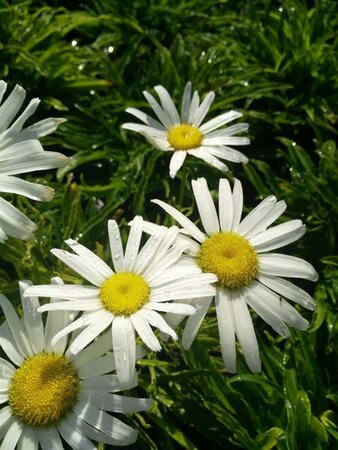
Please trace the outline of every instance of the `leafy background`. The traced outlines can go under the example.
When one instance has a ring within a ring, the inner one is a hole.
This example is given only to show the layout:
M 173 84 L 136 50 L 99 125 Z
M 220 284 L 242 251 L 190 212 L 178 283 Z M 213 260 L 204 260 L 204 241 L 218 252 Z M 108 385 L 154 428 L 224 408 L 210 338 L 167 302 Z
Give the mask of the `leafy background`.
M 154 221 L 169 223 L 150 202 L 153 197 L 161 198 L 192 214 L 193 204 L 189 178 L 205 175 L 216 196 L 220 173 L 194 158 L 188 160 L 186 169 L 172 182 L 168 177 L 168 156 L 156 151 L 135 134 L 122 131 L 119 125 L 129 119 L 123 110 L 128 106 L 148 108 L 141 92 L 158 84 L 164 85 L 179 103 L 186 80 L 202 93 L 214 90 L 217 96 L 209 117 L 233 108 L 243 112 L 244 120 L 250 123 L 251 146 L 244 151 L 252 159 L 246 166 L 234 165 L 226 176 L 243 180 L 247 208 L 271 193 L 287 201 L 288 209 L 282 220 L 301 218 L 307 225 L 307 235 L 297 244 L 289 247 L 289 251 L 310 261 L 321 275 L 315 288 L 311 283 L 299 283 L 314 295 L 317 305 L 315 313 L 301 311 L 312 322 L 308 333 L 292 331 L 291 339 L 282 340 L 259 318 L 254 318 L 263 360 L 263 374 L 250 374 L 238 349 L 239 373 L 235 377 L 224 370 L 220 353 L 215 313 L 211 310 L 191 350 L 184 353 L 179 343 L 167 342 L 157 358 L 151 354 L 139 363 L 140 386 L 133 394 L 151 396 L 156 402 L 150 413 L 132 415 L 129 419 L 140 432 L 139 440 L 130 449 L 279 449 L 297 450 L 338 449 L 338 358 L 337 280 L 338 257 L 334 234 L 338 227 L 337 114 L 338 92 L 337 61 L 338 55 L 337 4 L 335 0 L 278 0 L 204 0 L 172 1 L 168 0 L 10 1 L 0 0 L 0 75 L 13 87 L 17 82 L 26 88 L 30 97 L 38 96 L 44 99 L 35 119 L 61 115 L 69 120 L 53 135 L 44 139 L 44 148 L 61 151 L 72 157 L 68 165 L 57 172 L 36 174 L 27 177 L 53 186 L 57 192 L 52 203 L 41 204 L 6 195 L 39 225 L 36 242 L 21 242 L 11 239 L 0 247 L 0 289 L 18 305 L 17 279 L 32 279 L 34 283 L 44 283 L 57 273 L 67 282 L 82 282 L 48 252 L 53 247 L 62 247 L 64 238 L 75 237 L 108 261 L 106 223 L 108 218 L 118 219 L 126 236 L 128 222 L 136 213 Z

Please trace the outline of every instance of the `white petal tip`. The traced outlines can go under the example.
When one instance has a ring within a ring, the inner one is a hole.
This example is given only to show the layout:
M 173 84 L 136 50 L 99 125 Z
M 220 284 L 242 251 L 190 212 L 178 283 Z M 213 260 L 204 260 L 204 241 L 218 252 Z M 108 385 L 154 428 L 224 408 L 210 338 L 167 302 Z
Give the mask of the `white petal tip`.
M 53 199 L 55 191 L 54 189 L 46 186 L 43 193 L 43 198 L 40 200 L 45 201 L 49 201 Z
M 57 126 L 61 125 L 61 124 L 66 122 L 69 120 L 65 118 L 54 118 L 55 124 Z
M 308 321 L 302 318 L 294 324 L 294 327 L 302 331 L 304 331 L 308 329 L 310 324 L 309 323 Z
M 261 362 L 259 361 L 253 360 L 255 361 L 247 361 L 248 366 L 250 370 L 254 373 L 260 373 L 261 371 Z
M 319 274 L 318 273 L 314 271 L 314 272 L 311 278 L 311 281 L 317 282 L 319 278 Z
M 311 302 L 309 302 L 303 305 L 301 306 L 303 306 L 307 309 L 311 311 L 314 311 L 316 308 L 316 304 Z

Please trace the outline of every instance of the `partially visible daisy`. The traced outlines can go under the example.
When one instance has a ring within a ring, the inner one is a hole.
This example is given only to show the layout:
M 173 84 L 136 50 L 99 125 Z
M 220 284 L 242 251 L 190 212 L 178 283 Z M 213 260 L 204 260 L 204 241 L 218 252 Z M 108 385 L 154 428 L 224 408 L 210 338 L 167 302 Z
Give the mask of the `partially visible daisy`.
M 115 272 L 95 254 L 74 240 L 65 241 L 76 254 L 53 248 L 52 253 L 95 286 L 68 285 L 60 286 L 45 285 L 28 287 L 25 296 L 60 297 L 67 300 L 44 305 L 38 311 L 57 310 L 84 311 L 81 316 L 55 335 L 51 343 L 56 343 L 59 339 L 72 331 L 84 328 L 73 341 L 69 348 L 69 354 L 75 355 L 107 328 L 111 327 L 112 344 L 118 377 L 122 382 L 127 383 L 133 373 L 135 364 L 135 330 L 146 345 L 153 351 L 158 351 L 162 348 L 150 326 L 154 327 L 176 339 L 177 335 L 168 325 L 159 312 L 170 312 L 176 314 L 190 315 L 195 313 L 195 308 L 190 305 L 175 302 L 179 300 L 214 295 L 216 289 L 210 285 L 218 279 L 215 275 L 203 273 L 193 260 L 186 261 L 181 255 L 187 244 L 174 244 L 178 233 L 177 227 L 160 227 L 140 250 L 143 222 L 142 217 L 138 216 L 134 219 L 130 232 L 125 252 L 123 250 L 119 229 L 115 221 L 108 221 L 108 228 L 112 258 Z
M 145 113 L 135 108 L 127 108 L 126 111 L 141 120 L 145 124 L 129 123 L 122 124 L 122 128 L 141 133 L 157 150 L 174 152 L 169 167 L 170 177 L 174 178 L 183 164 L 187 153 L 203 160 L 219 170 L 226 171 L 227 167 L 220 159 L 238 163 L 245 163 L 249 160 L 245 155 L 229 146 L 237 146 L 248 145 L 251 141 L 246 137 L 239 137 L 235 135 L 248 129 L 248 123 L 241 123 L 225 128 L 220 128 L 243 115 L 238 111 L 230 111 L 222 114 L 202 124 L 215 97 L 214 92 L 209 92 L 201 103 L 197 90 L 192 94 L 192 84 L 188 81 L 184 90 L 180 116 L 170 95 L 163 86 L 155 86 L 154 88 L 160 99 L 161 105 L 156 100 L 148 91 L 142 92 L 159 120 L 154 119 Z
M 38 450 L 39 445 L 44 449 L 60 450 L 64 448 L 63 439 L 73 450 L 96 450 L 96 446 L 92 441 L 121 446 L 128 445 L 136 441 L 137 431 L 106 412 L 124 413 L 147 410 L 151 405 L 151 400 L 146 399 L 126 397 L 114 394 L 124 388 L 112 372 L 114 368 L 113 358 L 108 352 L 110 345 L 110 338 L 106 335 L 99 338 L 79 355 L 73 356 L 67 347 L 67 337 L 59 340 L 55 345 L 51 344 L 52 336 L 70 323 L 70 316 L 69 312 L 51 311 L 44 327 L 42 317 L 37 311 L 39 304 L 37 297 L 29 297 L 22 300 L 23 320 L 18 317 L 13 307 L 6 297 L 0 294 L 0 305 L 7 320 L 0 328 L 0 344 L 8 359 L 0 358 L 0 404 L 0 429 L 1 449 Z M 21 295 L 31 282 L 20 282 Z M 52 280 L 53 286 L 62 286 L 62 279 L 56 278 Z M 52 298 L 52 302 L 61 301 Z M 135 377 L 134 385 L 138 384 Z
M 248 305 L 279 334 L 285 337 L 289 336 L 288 324 L 303 331 L 308 328 L 308 323 L 284 298 L 299 304 L 308 309 L 313 310 L 315 306 L 313 299 L 304 291 L 283 278 L 301 278 L 314 281 L 318 279 L 317 273 L 309 263 L 297 257 L 270 252 L 298 240 L 305 232 L 305 227 L 300 220 L 293 220 L 268 228 L 286 210 L 286 204 L 272 196 L 267 197 L 242 220 L 243 195 L 241 183 L 236 179 L 232 193 L 227 179 L 221 179 L 219 183 L 219 214 L 217 212 L 205 179 L 192 180 L 192 187 L 204 232 L 179 211 L 161 200 L 152 200 L 169 214 L 183 227 L 183 231 L 191 236 L 189 252 L 194 258 L 203 272 L 214 273 L 217 277 L 216 308 L 221 348 L 225 366 L 231 372 L 236 372 L 236 354 L 235 339 L 236 335 L 242 348 L 247 364 L 252 371 L 259 372 L 261 368 L 258 345 Z M 213 298 L 190 302 L 200 309 L 188 319 L 183 336 L 183 346 L 189 348 L 195 337 Z M 145 224 L 144 230 L 151 233 L 156 232 L 155 224 Z M 173 326 L 179 322 L 180 317 L 166 319 Z M 185 243 L 190 237 L 183 236 Z
M 38 139 L 55 131 L 59 124 L 65 121 L 65 119 L 47 118 L 23 129 L 24 124 L 35 112 L 40 102 L 38 98 L 32 99 L 22 113 L 18 115 L 26 96 L 26 91 L 18 84 L 0 107 L 0 192 L 18 194 L 37 201 L 48 201 L 52 199 L 54 193 L 53 189 L 43 185 L 26 181 L 14 176 L 19 174 L 30 173 L 34 171 L 57 168 L 63 166 L 69 159 L 60 153 L 45 151 Z M 4 242 L 8 235 L 23 240 L 32 238 L 36 227 L 32 221 L 9 202 L 0 197 L 0 242 Z M 0 81 L 0 104 L 7 87 L 7 83 Z

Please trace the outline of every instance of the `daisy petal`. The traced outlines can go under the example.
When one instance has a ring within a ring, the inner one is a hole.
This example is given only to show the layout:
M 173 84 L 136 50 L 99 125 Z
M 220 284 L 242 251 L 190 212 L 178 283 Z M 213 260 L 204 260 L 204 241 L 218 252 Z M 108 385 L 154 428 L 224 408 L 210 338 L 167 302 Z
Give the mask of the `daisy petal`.
M 297 240 L 304 235 L 306 229 L 305 225 L 303 225 L 301 220 L 293 220 L 281 224 L 262 232 L 249 240 L 249 241 L 255 248 L 258 253 L 271 251 L 280 247 L 285 246 Z
M 59 125 L 67 121 L 67 119 L 58 117 L 59 118 L 50 118 L 44 119 L 26 128 L 22 133 L 23 136 L 26 135 L 26 139 L 37 139 L 43 137 L 52 133 L 57 129 Z
M 277 295 L 268 288 L 258 282 L 254 281 L 252 284 L 253 288 L 257 294 L 266 305 L 274 312 L 276 316 L 280 317 L 283 321 L 292 326 L 298 329 L 302 330 L 306 330 L 309 325 L 308 321 L 303 318 L 298 312 L 298 311 Z
M 84 349 L 81 352 L 72 362 L 75 368 L 80 369 L 88 364 L 89 364 L 109 351 L 112 347 L 112 340 L 110 331 L 106 333 L 96 339 L 94 342 Z
M 67 352 L 74 355 L 80 352 L 84 348 L 92 341 L 112 323 L 113 315 L 107 311 L 100 311 L 101 314 L 97 313 L 96 320 L 85 329 L 76 337 L 68 348 Z
M 174 122 L 171 118 L 161 107 L 154 97 L 149 93 L 145 90 L 143 93 L 146 99 L 162 124 L 168 129 L 169 129 L 176 124 Z
M 258 345 L 251 317 L 245 300 L 243 295 L 239 295 L 235 297 L 232 303 L 233 315 L 236 334 L 244 354 L 245 359 L 249 367 L 252 372 L 261 372 L 261 364 Z
M 69 445 L 72 449 L 91 450 L 96 450 L 96 446 L 92 442 L 82 435 L 74 425 L 70 423 L 70 418 L 67 414 L 67 418 L 64 419 L 58 422 L 57 425 L 58 430 L 63 438 Z
M 145 129 L 143 129 L 142 134 L 147 140 L 147 141 L 157 149 L 161 151 L 172 151 L 174 150 L 169 143 L 167 139 L 168 138 L 159 138 L 155 136 L 153 132 L 149 132 Z
M 108 220 L 108 230 L 110 246 L 111 253 L 114 267 L 116 272 L 122 272 L 124 264 L 124 256 L 121 238 L 119 230 L 117 223 L 113 220 Z
M 58 431 L 55 426 L 51 426 L 47 427 L 35 427 L 34 430 L 37 436 L 37 438 L 43 450 L 60 450 L 64 448 Z
M 113 356 L 111 352 L 106 355 L 102 357 L 97 358 L 78 370 L 78 374 L 81 379 L 89 378 L 94 376 L 98 376 L 110 373 L 116 368 Z M 78 359 L 76 358 L 73 360 L 75 361 Z
M 235 111 L 229 111 L 218 116 L 213 119 L 210 120 L 201 126 L 200 129 L 202 133 L 207 134 L 216 129 L 242 116 L 242 113 Z
M 247 157 L 241 152 L 230 147 L 228 147 L 224 145 L 217 145 L 217 148 L 216 146 L 212 147 L 212 146 L 207 147 L 211 150 L 209 150 L 212 155 L 221 159 L 237 163 L 247 163 L 250 159 Z M 204 145 L 207 145 L 206 141 Z M 250 143 L 249 141 L 248 144 Z
M 131 114 L 139 119 L 147 125 L 158 130 L 165 130 L 165 128 L 161 123 L 154 119 L 152 117 L 138 109 L 129 107 L 126 110 L 127 113 Z
M 161 346 L 157 338 L 153 332 L 147 321 L 140 314 L 136 313 L 132 315 L 131 314 L 130 318 L 135 329 L 142 340 L 151 350 L 156 351 L 161 351 Z
M 11 363 L 6 360 L 2 358 L 0 358 L 0 379 L 1 381 L 5 380 L 9 381 L 13 375 L 16 369 L 15 368 Z
M 13 414 L 10 406 L 6 406 L 6 407 L 0 409 L 0 431 L 4 431 L 3 430 L 8 424 L 10 420 L 13 416 Z
M 45 329 L 44 350 L 47 352 L 55 352 L 61 354 L 63 354 L 67 344 L 67 337 L 60 339 L 52 348 L 51 343 L 53 336 L 63 329 L 70 323 L 71 319 L 71 314 L 67 311 L 54 311 L 47 314 Z M 52 286 L 63 286 L 63 280 L 59 277 L 55 277 L 51 279 Z M 51 296 L 50 303 L 55 303 L 60 302 L 60 298 L 52 297 Z
M 128 272 L 132 271 L 135 264 L 139 249 L 142 236 L 142 230 L 143 220 L 141 216 L 137 216 L 133 219 L 133 223 L 131 227 L 126 248 L 125 252 L 124 261 L 124 271 Z
M 134 269 L 135 272 L 144 276 L 148 272 L 157 256 L 158 252 L 158 248 L 160 247 L 162 241 L 167 230 L 166 228 L 161 226 L 155 230 L 153 235 L 149 238 L 139 253 L 137 257 Z
M 222 355 L 225 366 L 230 373 L 236 373 L 236 354 L 235 331 L 235 321 L 233 315 L 233 310 L 232 306 L 233 302 L 231 295 L 227 295 L 224 291 L 220 290 L 217 293 L 215 300 L 219 334 Z
M 48 201 L 52 199 L 54 194 L 54 189 L 44 185 L 29 182 L 13 176 L 4 175 L 0 175 L 0 191 L 3 192 L 17 194 L 22 195 L 28 198 L 39 201 Z
M 278 201 L 271 209 L 267 208 L 264 212 L 264 217 L 262 213 L 262 215 L 259 221 L 257 221 L 253 227 L 250 227 L 250 231 L 246 232 L 246 238 L 249 239 L 255 236 L 261 232 L 267 229 L 267 227 L 280 217 L 280 216 L 286 209 L 286 203 L 283 201 Z
M 53 347 L 59 339 L 60 339 L 74 331 L 84 327 L 95 322 L 95 320 L 101 316 L 101 311 L 94 313 L 89 316 L 89 314 L 84 314 L 79 318 L 74 321 L 61 330 L 52 338 L 51 345 Z
M 178 151 L 174 151 L 173 155 L 170 160 L 169 171 L 170 177 L 174 179 L 178 171 L 182 166 L 185 160 L 187 153 L 186 151 L 182 151 L 176 150 Z
M 259 316 L 275 330 L 279 334 L 283 337 L 289 337 L 290 333 L 288 328 L 278 315 L 272 309 L 267 302 L 262 301 L 261 297 L 253 286 L 248 289 L 247 296 L 247 302 Z
M 100 258 L 96 254 L 89 250 L 84 246 L 80 244 L 76 241 L 72 239 L 65 240 L 65 242 L 75 253 L 85 260 L 92 266 L 93 270 L 96 270 L 102 277 L 107 278 L 111 277 L 113 274 L 113 272 L 109 266 Z
M 81 392 L 84 391 L 98 393 L 118 392 L 122 390 L 123 387 L 118 379 L 116 375 L 112 375 L 103 375 L 95 377 L 96 376 L 92 377 L 82 380 L 80 384 L 81 386 Z M 135 387 L 138 383 L 136 372 L 135 372 L 132 386 L 129 388 Z
M 14 450 L 23 430 L 23 426 L 24 426 L 22 422 L 18 420 L 15 420 L 10 426 L 8 430 L 4 439 L 3 440 L 1 445 L 1 449 L 6 450 Z
M 87 260 L 81 257 L 60 249 L 52 249 L 50 252 L 62 261 L 69 267 L 91 283 L 97 286 L 101 286 L 106 279 L 102 274 L 96 271 Z
M 228 167 L 215 157 L 214 157 L 212 153 L 213 147 L 202 146 L 196 149 L 188 150 L 188 154 L 192 155 L 198 158 L 203 160 L 212 166 L 216 168 L 221 171 L 225 172 L 228 171 Z
M 6 91 L 7 87 L 7 83 L 3 80 L 1 80 L 0 83 L 0 103 L 2 100 L 3 96 Z
M 200 103 L 199 95 L 197 91 L 195 91 L 192 98 L 189 111 L 188 123 L 191 124 L 193 123 L 193 119 L 195 116 L 196 112 L 199 107 L 199 101 Z
M 27 217 L 16 208 L 4 199 L 0 197 L 0 226 L 2 229 L 2 231 L 8 235 L 19 239 L 26 240 L 34 238 L 33 232 L 36 230 L 37 226 Z
M 204 99 L 195 113 L 194 117 L 191 120 L 192 125 L 199 127 L 209 110 L 212 103 L 213 103 L 215 96 L 214 92 L 209 92 L 205 97 Z
M 219 136 L 209 137 L 209 135 L 205 135 L 207 136 L 203 139 L 203 144 L 207 146 L 224 146 L 237 145 L 241 146 L 244 145 L 248 145 L 250 144 L 250 140 L 246 137 L 230 136 L 225 136 L 221 137 Z
M 269 276 L 274 275 L 295 278 L 300 278 L 307 279 L 313 281 L 318 281 L 318 275 L 313 266 L 304 260 L 299 258 L 287 255 L 275 253 L 269 254 L 259 254 L 259 272 L 263 274 Z
M 277 293 L 294 302 L 299 304 L 304 307 L 310 310 L 315 310 L 315 303 L 311 296 L 306 292 L 292 283 L 289 282 L 281 278 L 274 276 L 267 276 L 259 275 L 258 280 L 263 284 Z
M 23 362 L 25 358 L 20 351 L 14 340 L 13 335 L 11 331 L 7 322 L 4 322 L 0 327 L 0 345 L 6 354 L 15 365 L 20 366 Z
M 5 316 L 16 343 L 21 352 L 26 358 L 32 355 L 33 353 L 29 340 L 28 340 L 26 331 L 14 308 L 7 298 L 0 293 L 0 305 Z
M 23 297 L 23 292 L 27 287 L 33 284 L 29 281 L 20 281 L 19 284 L 22 301 L 23 312 L 25 327 L 27 331 L 27 335 L 29 339 L 32 349 L 36 353 L 42 353 L 44 346 L 44 329 L 41 314 L 38 313 L 37 310 L 39 306 L 39 301 L 37 297 L 29 297 L 24 300 Z
M 4 134 L 7 134 L 8 137 L 8 134 L 13 134 L 17 133 L 22 130 L 22 128 L 24 124 L 28 119 L 30 117 L 34 114 L 38 107 L 41 101 L 37 98 L 33 98 L 29 103 L 25 109 L 10 127 Z
M 162 107 L 165 112 L 170 118 L 173 124 L 176 125 L 180 123 L 180 118 L 174 103 L 173 102 L 171 97 L 166 89 L 162 86 L 155 86 L 154 88 L 157 93 L 159 96 L 162 106 Z
M 6 130 L 14 118 L 18 113 L 25 99 L 26 95 L 26 91 L 21 86 L 17 85 L 15 87 L 4 103 L 0 106 L 0 132 Z
M 188 350 L 192 344 L 197 334 L 199 329 L 212 301 L 213 297 L 207 298 L 198 298 L 193 300 L 191 307 L 194 306 L 196 309 L 194 314 L 189 317 L 185 326 L 182 338 L 182 344 L 184 349 Z
M 26 298 L 30 296 L 49 297 L 53 297 L 72 300 L 93 299 L 98 297 L 99 289 L 93 286 L 71 285 L 64 285 L 58 282 L 57 285 L 39 285 L 28 287 L 24 290 L 23 297 Z
M 104 395 L 99 393 L 95 393 L 95 394 L 86 391 L 85 395 L 79 395 L 82 401 L 89 401 L 98 408 L 106 411 L 110 411 L 120 413 L 125 413 L 145 411 L 151 408 L 153 401 L 152 399 L 140 398 L 135 398 L 113 394 L 105 393 Z
M 253 229 L 258 225 L 260 225 L 262 219 L 272 210 L 275 205 L 277 200 L 273 195 L 266 198 L 247 215 L 241 222 L 238 227 L 238 232 L 243 236 L 245 236 Z
M 140 312 L 142 316 L 151 326 L 156 328 L 160 330 L 160 331 L 169 335 L 175 340 L 179 339 L 174 331 L 167 323 L 162 317 L 162 316 L 155 311 L 144 309 Z
M 207 183 L 205 178 L 201 178 L 192 181 L 192 186 L 198 209 L 203 226 L 207 234 L 210 235 L 219 232 L 219 224 L 216 209 L 210 193 L 208 187 Z
M 151 309 L 157 311 L 183 315 L 183 316 L 187 315 L 191 315 L 195 314 L 196 310 L 194 307 L 188 304 L 184 304 L 175 302 L 176 303 L 162 303 L 150 302 L 144 306 L 147 309 Z
M 176 209 L 164 202 L 156 199 L 151 201 L 158 205 L 162 208 L 178 222 L 182 227 L 186 229 L 191 236 L 195 238 L 198 242 L 202 243 L 206 238 L 204 234 L 200 231 L 196 225 L 180 212 Z
M 243 206 L 243 192 L 241 183 L 239 180 L 235 179 L 234 187 L 232 197 L 233 195 L 233 216 L 232 231 L 237 231 L 241 218 Z
M 85 421 L 94 427 L 98 429 L 112 438 L 125 444 L 127 443 L 130 444 L 136 441 L 138 432 L 121 421 L 111 416 L 103 411 L 96 408 L 88 403 L 84 404 L 78 403 L 73 409 L 73 410 L 77 417 L 81 417 Z
M 224 129 L 218 130 L 208 133 L 208 138 L 221 137 L 221 138 L 225 136 L 231 136 L 239 133 L 245 131 L 247 131 L 249 127 L 249 123 L 241 123 L 230 126 Z
M 191 81 L 187 82 L 185 87 L 182 100 L 181 113 L 182 123 L 188 123 L 191 100 L 191 96 L 192 86 Z
M 39 441 L 37 437 L 36 438 L 36 433 L 34 429 L 32 427 L 24 425 L 24 428 L 22 433 L 19 439 L 17 449 L 20 450 L 38 450 L 39 445 Z M 55 450 L 51 447 L 49 447 L 50 450 Z
M 135 352 L 136 348 L 135 343 L 135 331 L 130 318 L 120 316 L 116 316 L 113 321 L 112 326 L 112 341 L 117 375 L 121 383 L 128 388 L 131 382 L 135 368 L 135 361 L 136 357 Z
M 233 206 L 232 195 L 230 186 L 229 182 L 225 179 L 220 179 L 219 184 L 219 219 L 221 231 L 230 231 L 232 226 L 233 220 Z

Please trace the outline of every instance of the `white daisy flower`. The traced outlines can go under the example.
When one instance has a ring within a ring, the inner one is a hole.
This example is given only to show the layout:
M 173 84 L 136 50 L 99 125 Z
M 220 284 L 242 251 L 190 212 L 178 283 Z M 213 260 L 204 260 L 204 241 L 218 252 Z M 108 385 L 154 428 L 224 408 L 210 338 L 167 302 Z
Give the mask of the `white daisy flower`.
M 0 192 L 18 194 L 37 201 L 48 201 L 52 199 L 55 190 L 47 186 L 23 180 L 13 175 L 23 174 L 45 169 L 51 169 L 61 167 L 67 162 L 68 158 L 59 153 L 45 151 L 38 139 L 53 132 L 65 119 L 47 118 L 23 129 L 24 124 L 35 112 L 40 102 L 38 98 L 32 99 L 22 113 L 18 115 L 26 96 L 26 91 L 18 84 L 0 107 Z M 12 204 L 0 197 L 0 242 L 3 242 L 9 236 L 25 240 L 33 237 L 33 233 L 36 229 L 36 225 L 26 216 L 16 208 Z M 0 104 L 7 87 L 7 83 L 0 81 Z
M 106 335 L 99 338 L 79 355 L 73 355 L 67 347 L 67 337 L 62 338 L 52 347 L 52 336 L 70 323 L 70 313 L 62 311 L 54 311 L 49 313 L 44 327 L 42 317 L 37 311 L 39 304 L 38 297 L 29 297 L 22 301 L 23 319 L 19 318 L 15 310 L 6 297 L 0 294 L 0 305 L 7 320 L 0 328 L 0 344 L 8 359 L 0 358 L 0 404 L 0 431 L 1 449 L 38 450 L 39 445 L 44 449 L 60 450 L 64 448 L 63 440 L 74 450 L 96 450 L 96 446 L 92 441 L 121 446 L 132 444 L 137 438 L 137 431 L 111 415 L 107 412 L 125 413 L 147 410 L 151 405 L 151 400 L 146 399 L 126 397 L 114 394 L 124 388 L 112 372 L 114 368 L 113 358 L 108 352 L 111 346 L 110 337 Z M 26 281 L 20 283 L 21 294 L 31 283 Z M 62 280 L 56 277 L 52 282 L 52 286 L 61 286 Z M 134 385 L 138 382 L 135 376 Z M 58 298 L 51 301 L 58 302 Z
M 193 260 L 181 258 L 187 244 L 174 244 L 178 231 L 177 227 L 160 227 L 139 252 L 142 234 L 143 218 L 137 215 L 131 228 L 125 252 L 123 250 L 119 230 L 115 221 L 108 221 L 108 228 L 114 271 L 97 256 L 85 247 L 73 240 L 65 241 L 76 254 L 53 248 L 52 253 L 95 286 L 75 285 L 53 286 L 49 285 L 33 286 L 24 293 L 29 296 L 60 297 L 67 300 L 60 302 L 56 302 L 39 307 L 39 311 L 56 310 L 84 311 L 83 315 L 56 334 L 52 341 L 53 344 L 72 331 L 84 328 L 69 346 L 69 354 L 75 355 L 107 328 L 111 327 L 112 344 L 118 377 L 123 384 L 128 382 L 133 373 L 135 364 L 135 330 L 146 345 L 153 351 L 161 351 L 161 346 L 150 326 L 154 327 L 176 339 L 177 335 L 168 325 L 159 312 L 170 312 L 176 314 L 190 315 L 195 313 L 195 308 L 187 304 L 178 303 L 174 301 L 214 295 L 216 289 L 209 284 L 217 280 L 216 275 L 203 273 Z
M 220 161 L 220 159 L 238 163 L 245 163 L 249 160 L 245 155 L 229 146 L 248 145 L 251 141 L 246 137 L 239 137 L 235 135 L 248 129 L 248 123 L 241 123 L 225 128 L 219 129 L 228 123 L 242 116 L 241 112 L 231 111 L 222 114 L 202 124 L 203 120 L 207 114 L 215 96 L 214 92 L 209 92 L 201 103 L 197 90 L 192 95 L 192 86 L 190 81 L 185 85 L 180 116 L 167 90 L 162 86 L 155 86 L 154 88 L 160 99 L 161 105 L 156 100 L 148 91 L 142 92 L 159 120 L 154 119 L 145 113 L 135 108 L 127 108 L 126 111 L 139 119 L 145 124 L 127 123 L 123 124 L 122 128 L 140 133 L 158 150 L 175 152 L 171 158 L 169 167 L 170 177 L 174 178 L 184 162 L 187 154 L 192 155 L 203 160 L 214 167 L 222 171 L 228 170 L 226 165 Z
M 190 239 L 189 253 L 193 256 L 203 272 L 214 273 L 218 279 L 215 301 L 222 354 L 226 368 L 231 372 L 236 372 L 236 358 L 235 335 L 241 346 L 248 366 L 254 372 L 259 372 L 261 368 L 258 345 L 249 311 L 248 305 L 279 334 L 285 337 L 289 336 L 288 324 L 303 331 L 308 328 L 308 323 L 284 298 L 299 304 L 308 309 L 313 310 L 315 306 L 313 299 L 303 290 L 283 278 L 301 278 L 314 281 L 318 279 L 317 273 L 309 263 L 297 257 L 271 252 L 300 238 L 305 232 L 305 227 L 300 220 L 293 220 L 268 228 L 286 210 L 286 204 L 272 196 L 267 197 L 242 220 L 243 193 L 241 183 L 236 179 L 232 193 L 227 179 L 221 179 L 219 185 L 219 214 L 217 212 L 205 179 L 192 180 L 192 187 L 204 232 L 175 208 L 160 200 L 152 200 L 175 219 L 193 239 L 186 236 L 180 237 L 186 242 Z M 187 350 L 193 341 L 213 298 L 212 296 L 192 302 L 198 309 L 195 315 L 188 319 L 183 335 L 183 345 Z M 157 232 L 154 224 L 144 223 L 144 231 L 151 233 Z M 175 320 L 167 317 L 167 321 L 174 327 L 178 324 L 181 318 L 176 315 Z

